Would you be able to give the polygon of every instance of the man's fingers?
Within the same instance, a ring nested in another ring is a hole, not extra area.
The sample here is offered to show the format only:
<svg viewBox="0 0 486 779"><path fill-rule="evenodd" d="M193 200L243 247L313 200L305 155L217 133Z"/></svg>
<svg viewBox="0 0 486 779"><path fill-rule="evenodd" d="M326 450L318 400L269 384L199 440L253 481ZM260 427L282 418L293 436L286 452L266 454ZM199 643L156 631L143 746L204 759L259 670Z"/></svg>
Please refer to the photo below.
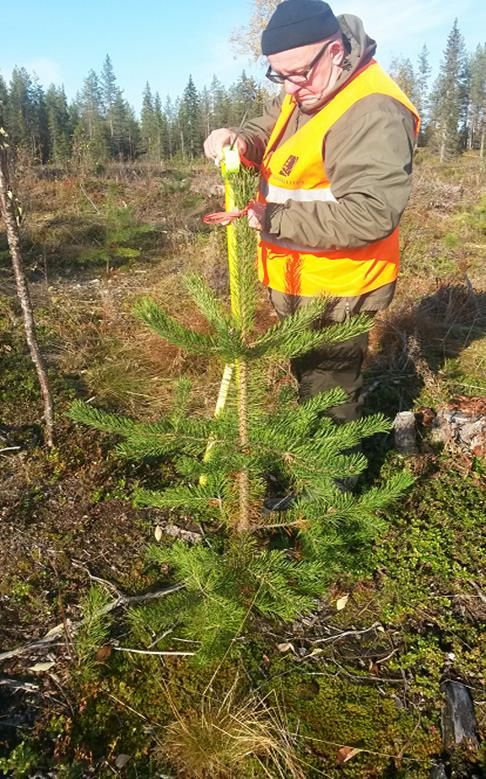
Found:
<svg viewBox="0 0 486 779"><path fill-rule="evenodd" d="M236 143L241 156L245 154L247 149L247 144L245 140L239 136L232 130L225 128L221 128L211 132L204 143L204 152L207 158L214 160L216 165L219 165L223 156L223 147L230 146Z"/></svg>
<svg viewBox="0 0 486 779"><path fill-rule="evenodd" d="M226 128L220 128L220 129L212 131L204 143L204 150L207 157L215 160L217 165L221 160L224 146L232 144L236 138L236 136L234 132Z"/></svg>
<svg viewBox="0 0 486 779"><path fill-rule="evenodd" d="M262 225L259 218L253 209L249 209L248 214L248 223L250 227L254 229L260 230L262 229Z"/></svg>

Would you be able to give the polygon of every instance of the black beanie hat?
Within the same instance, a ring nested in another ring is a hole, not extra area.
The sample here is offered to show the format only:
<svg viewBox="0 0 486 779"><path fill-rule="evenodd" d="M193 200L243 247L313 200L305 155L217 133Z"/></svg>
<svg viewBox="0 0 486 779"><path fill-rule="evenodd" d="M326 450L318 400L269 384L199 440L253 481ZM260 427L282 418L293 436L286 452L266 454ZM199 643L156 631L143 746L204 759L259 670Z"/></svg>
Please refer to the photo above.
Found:
<svg viewBox="0 0 486 779"><path fill-rule="evenodd" d="M284 0L277 7L270 19L262 35L262 54L266 56L320 41L333 35L339 31L339 24L333 12L328 4L322 0Z"/></svg>

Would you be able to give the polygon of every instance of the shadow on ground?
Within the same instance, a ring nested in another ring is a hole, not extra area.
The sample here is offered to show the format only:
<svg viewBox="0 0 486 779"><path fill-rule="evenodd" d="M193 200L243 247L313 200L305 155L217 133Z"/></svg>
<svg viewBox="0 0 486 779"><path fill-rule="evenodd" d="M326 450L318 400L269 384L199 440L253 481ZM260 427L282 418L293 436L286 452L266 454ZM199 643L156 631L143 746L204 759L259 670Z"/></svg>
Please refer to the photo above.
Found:
<svg viewBox="0 0 486 779"><path fill-rule="evenodd" d="M393 419L398 412L415 409L417 405L434 407L435 403L462 395L486 395L486 345L482 340L486 334L486 292L477 292L467 283L441 283L433 294L423 296L414 306L408 301L386 313L377 324L372 337L372 347L367 366L363 408L365 414L382 412ZM390 438L384 436L365 442L364 448L372 463L372 471L378 471L390 446Z"/></svg>

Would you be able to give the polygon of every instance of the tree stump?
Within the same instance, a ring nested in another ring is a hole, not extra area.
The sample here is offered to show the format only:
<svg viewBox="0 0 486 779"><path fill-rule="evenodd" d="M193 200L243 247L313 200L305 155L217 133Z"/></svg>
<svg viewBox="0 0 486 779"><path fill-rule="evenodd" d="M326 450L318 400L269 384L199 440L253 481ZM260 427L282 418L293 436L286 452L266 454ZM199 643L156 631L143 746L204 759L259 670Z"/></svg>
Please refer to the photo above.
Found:
<svg viewBox="0 0 486 779"><path fill-rule="evenodd" d="M418 454L416 421L415 414L410 411L405 411L397 414L393 423L394 439L395 449L404 456L409 456Z"/></svg>
<svg viewBox="0 0 486 779"><path fill-rule="evenodd" d="M432 441L441 443L450 448L457 449L474 456L486 457L486 398L482 397L475 398L459 397L453 402L439 409L432 423Z"/></svg>

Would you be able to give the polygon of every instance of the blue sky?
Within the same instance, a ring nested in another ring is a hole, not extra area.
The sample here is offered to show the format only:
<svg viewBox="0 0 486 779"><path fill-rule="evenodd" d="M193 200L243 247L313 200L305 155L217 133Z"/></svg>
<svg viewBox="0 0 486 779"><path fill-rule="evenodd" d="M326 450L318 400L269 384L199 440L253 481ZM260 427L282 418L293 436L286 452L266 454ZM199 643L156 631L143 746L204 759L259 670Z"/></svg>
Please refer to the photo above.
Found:
<svg viewBox="0 0 486 779"><path fill-rule="evenodd" d="M91 67L99 72L106 54L110 55L119 83L127 100L139 111L145 81L149 81L154 91L159 91L163 99L169 94L174 98L181 94L191 73L198 88L209 84L214 73L226 84L234 82L243 68L257 76L263 72L263 66L252 64L244 57L235 58L229 42L231 31L246 23L253 5L251 0L141 0L137 3L108 0L85 0L81 3L62 0L22 0L22 3L4 3L2 10L2 43L0 51L0 72L7 80L14 65L23 66L31 73L35 71L43 84L63 83L69 98L74 97ZM424 42L429 46L432 64L436 72L449 31L456 15L469 50L486 41L486 0L420 0L330 0L335 13L353 13L361 17L369 34L378 40L378 58L386 68L394 55L408 56L414 61Z"/></svg>

